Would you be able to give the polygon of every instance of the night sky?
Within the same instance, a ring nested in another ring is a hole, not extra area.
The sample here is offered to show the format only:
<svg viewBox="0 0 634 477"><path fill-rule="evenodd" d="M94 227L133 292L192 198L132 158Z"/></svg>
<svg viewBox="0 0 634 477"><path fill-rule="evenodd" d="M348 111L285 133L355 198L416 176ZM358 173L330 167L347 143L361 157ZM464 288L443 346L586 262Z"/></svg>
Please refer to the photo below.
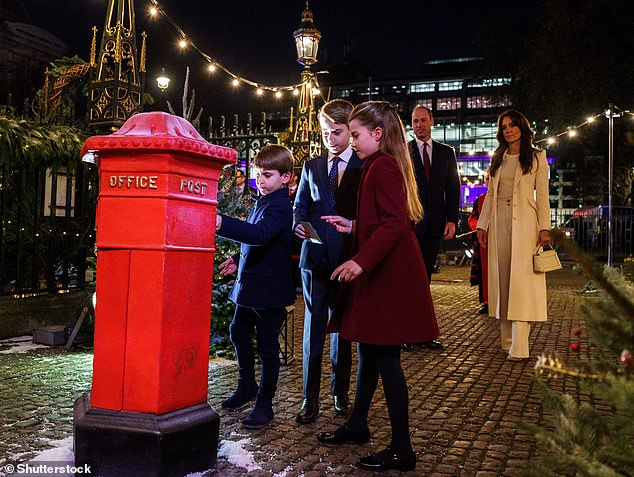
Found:
<svg viewBox="0 0 634 477"><path fill-rule="evenodd" d="M322 33L318 63L312 68L318 70L328 63L335 63L342 58L346 34L352 35L354 56L375 73L374 78L414 77L420 70L423 62L430 59L477 55L476 36L482 29L491 26L492 19L501 15L508 21L524 24L535 16L535 0L519 2L487 1L400 1L388 2L312 0L310 4L317 29ZM191 36L199 47L234 73L254 81L270 85L297 84L302 67L297 63L292 33L299 25L305 2L301 0L252 1L240 0L163 0L158 3L182 29ZM135 0L137 30L148 32L148 81L165 67L178 90L187 64L192 68L192 85L205 92L205 97L228 93L228 77L218 73L211 80L201 56L189 50L183 52L176 45L177 33L163 18L151 18L148 13L150 2L146 0ZM70 54L78 53L83 59L88 60L93 24L102 31L108 0L22 0L36 24L55 34L69 46Z"/></svg>

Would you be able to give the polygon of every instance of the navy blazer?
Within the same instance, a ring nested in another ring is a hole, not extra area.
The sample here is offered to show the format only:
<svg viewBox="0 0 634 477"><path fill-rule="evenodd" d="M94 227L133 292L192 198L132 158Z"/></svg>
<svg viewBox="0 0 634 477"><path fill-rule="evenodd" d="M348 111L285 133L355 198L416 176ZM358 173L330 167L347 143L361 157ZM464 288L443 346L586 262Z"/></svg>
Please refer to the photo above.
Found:
<svg viewBox="0 0 634 477"><path fill-rule="evenodd" d="M353 151L339 185L333 203L328 184L328 155L318 156L304 163L294 203L294 217L293 230L302 221L310 222L324 244L318 244L307 240L303 240L299 267L307 269L331 271L349 257L352 244L352 239L350 235L337 232L334 227L320 218L325 215L339 215L351 220L356 218L357 208L357 195L360 183L362 162Z"/></svg>
<svg viewBox="0 0 634 477"><path fill-rule="evenodd" d="M433 140L430 177L429 182L427 181L421 156L416 140L411 140L409 144L410 157L412 158L419 194L425 214L424 218L415 228L416 236L424 235L428 225L432 235L438 237L443 236L446 223L453 222L457 228L459 217L460 189L460 182L457 170L455 151L452 147Z"/></svg>
<svg viewBox="0 0 634 477"><path fill-rule="evenodd" d="M292 209L288 196L288 189L284 187L257 200L246 221L222 215L221 229L216 233L221 236L241 243L241 248L236 281L229 298L238 305L258 309L283 307L293 304L295 300L295 293L292 276L291 242L292 238Z"/></svg>

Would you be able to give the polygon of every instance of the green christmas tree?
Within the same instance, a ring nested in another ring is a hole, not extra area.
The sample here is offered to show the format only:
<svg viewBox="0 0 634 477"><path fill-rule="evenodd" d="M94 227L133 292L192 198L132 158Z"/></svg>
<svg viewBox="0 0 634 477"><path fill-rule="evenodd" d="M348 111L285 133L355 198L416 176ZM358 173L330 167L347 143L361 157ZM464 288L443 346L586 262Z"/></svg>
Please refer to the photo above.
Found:
<svg viewBox="0 0 634 477"><path fill-rule="evenodd" d="M634 284L618 269L606 267L602 269L581 252L570 242L555 234L564 249L575 259L600 288L599 297L589 301L582 308L586 320L588 340L594 348L588 361L572 368L556 356L542 356L538 361L535 368L545 409L550 411L554 430L550 431L535 425L525 424L525 428L549 448L548 455L531 464L524 475L543 477L565 475L600 477L634 476ZM588 392L590 399L580 402L570 395L557 393L548 386L549 381L564 376L570 376L579 380L582 387ZM573 330L577 335L580 330Z"/></svg>
<svg viewBox="0 0 634 477"><path fill-rule="evenodd" d="M212 290L212 312L211 341L212 351L229 348L229 325L233 317L235 306L228 297L235 280L235 274L226 276L219 273L218 266L232 255L239 252L241 246L236 242L225 239L216 235L215 239L214 278ZM219 213L242 219L246 219L255 202L252 196L240 194L236 188L236 168L227 166L222 172L219 180L218 193L218 205L217 209Z"/></svg>

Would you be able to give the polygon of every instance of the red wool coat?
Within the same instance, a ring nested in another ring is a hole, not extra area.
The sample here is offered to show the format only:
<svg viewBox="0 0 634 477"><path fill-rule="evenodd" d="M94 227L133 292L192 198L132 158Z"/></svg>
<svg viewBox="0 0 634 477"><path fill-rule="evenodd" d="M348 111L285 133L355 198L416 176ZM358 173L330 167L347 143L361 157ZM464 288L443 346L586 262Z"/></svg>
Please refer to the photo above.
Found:
<svg viewBox="0 0 634 477"><path fill-rule="evenodd" d="M395 159L379 151L365 159L362 168L362 180L358 196L357 217L352 259L363 268L364 272L353 281L343 285L328 327L329 332L339 331L341 338L367 344L392 345L430 341L438 337L439 331L423 261L411 222L407 218L406 203L402 177Z"/></svg>

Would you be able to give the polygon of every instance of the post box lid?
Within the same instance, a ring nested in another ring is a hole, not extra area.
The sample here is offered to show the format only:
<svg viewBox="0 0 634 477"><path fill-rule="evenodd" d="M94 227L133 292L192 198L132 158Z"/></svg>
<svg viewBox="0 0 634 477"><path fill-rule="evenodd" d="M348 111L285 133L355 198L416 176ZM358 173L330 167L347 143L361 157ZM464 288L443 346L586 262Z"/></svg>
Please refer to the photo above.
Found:
<svg viewBox="0 0 634 477"><path fill-rule="evenodd" d="M181 117L162 112L149 112L132 115L116 133L104 136L94 136L87 139L81 151L82 158L88 152L96 152L108 150L141 150L146 149L150 150L179 151L189 154L214 158L227 163L234 163L237 158L237 151L231 148L215 145L207 142L187 120Z"/></svg>

